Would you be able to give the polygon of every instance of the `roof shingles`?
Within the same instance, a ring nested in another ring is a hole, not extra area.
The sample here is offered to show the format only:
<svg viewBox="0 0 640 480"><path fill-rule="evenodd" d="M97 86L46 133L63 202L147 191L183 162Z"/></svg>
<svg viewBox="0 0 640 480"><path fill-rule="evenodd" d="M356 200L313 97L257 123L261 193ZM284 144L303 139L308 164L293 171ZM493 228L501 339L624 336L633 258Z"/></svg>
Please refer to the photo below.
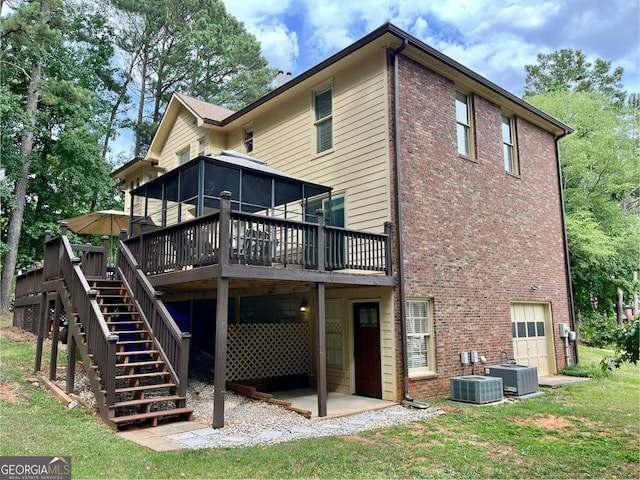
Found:
<svg viewBox="0 0 640 480"><path fill-rule="evenodd" d="M186 95L176 92L175 95L179 97L182 102L191 109L192 109L194 113L205 121L221 122L226 118L234 113L234 111Z"/></svg>

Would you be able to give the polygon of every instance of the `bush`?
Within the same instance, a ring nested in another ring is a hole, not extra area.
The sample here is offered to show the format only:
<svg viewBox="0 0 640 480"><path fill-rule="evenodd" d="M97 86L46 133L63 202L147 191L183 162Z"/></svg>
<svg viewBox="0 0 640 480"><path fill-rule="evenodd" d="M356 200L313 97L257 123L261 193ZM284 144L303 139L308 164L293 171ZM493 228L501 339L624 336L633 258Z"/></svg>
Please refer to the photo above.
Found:
<svg viewBox="0 0 640 480"><path fill-rule="evenodd" d="M606 348L611 346L610 333L616 330L617 324L615 315L606 313L592 312L589 316L582 317L578 327L578 331L581 342L586 345L601 348Z"/></svg>
<svg viewBox="0 0 640 480"><path fill-rule="evenodd" d="M640 316L632 322L625 324L611 332L607 332L603 337L604 340L615 346L615 351L614 356L610 358L606 358L601 361L601 365L604 370L610 370L614 368L618 368L625 362L637 364L640 354Z"/></svg>
<svg viewBox="0 0 640 480"><path fill-rule="evenodd" d="M580 377L599 378L605 377L610 374L610 370L605 370L596 365L592 364L575 364L566 366L562 369L560 373L564 375Z"/></svg>

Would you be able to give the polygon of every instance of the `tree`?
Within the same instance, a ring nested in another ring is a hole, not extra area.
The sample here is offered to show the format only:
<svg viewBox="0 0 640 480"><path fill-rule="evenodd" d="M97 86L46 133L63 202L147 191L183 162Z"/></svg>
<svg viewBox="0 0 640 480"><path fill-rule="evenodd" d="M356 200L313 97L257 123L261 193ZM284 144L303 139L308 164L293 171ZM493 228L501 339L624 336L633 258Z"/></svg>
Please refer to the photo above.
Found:
<svg viewBox="0 0 640 480"><path fill-rule="evenodd" d="M605 358L601 361L601 365L604 370L610 370L621 367L624 362L628 362L636 365L640 358L640 318L636 318L634 321L622 325L612 332L605 333L605 336L609 343L614 345L615 349L614 355L609 358Z"/></svg>
<svg viewBox="0 0 640 480"><path fill-rule="evenodd" d="M2 111L2 205L9 214L2 217L2 268L0 310L7 311L10 306L11 286L15 269L42 249L43 230L35 231L50 221L52 226L71 211L86 210L100 202L110 180L107 175L109 168L99 157L99 140L105 133L100 127L105 108L100 95L104 88L102 79L110 77L109 64L112 52L103 19L87 10L81 1L70 8L61 0L20 2L11 14L1 20L3 46L0 91Z"/></svg>
<svg viewBox="0 0 640 480"><path fill-rule="evenodd" d="M143 154L173 92L178 91L232 109L239 108L263 96L268 90L275 73L260 54L260 47L255 38L246 31L243 25L227 12L222 2L218 0L113 0L113 4L119 11L117 18L121 23L118 34L117 43L124 55L125 84L130 88L135 87L134 95L138 100L136 118L131 124L135 137L134 156Z"/></svg>
<svg viewBox="0 0 640 480"><path fill-rule="evenodd" d="M598 59L592 68L580 51L563 50L549 55L538 55L539 65L527 67L527 101L573 127L576 132L560 140L560 149L565 200L566 224L577 310L582 320L613 316L617 287L630 292L633 271L638 269L640 257L640 217L637 210L638 182L640 175L640 160L638 154L638 104L633 101L625 103L626 93L621 90L620 80L623 69L617 68L610 74L611 63Z"/></svg>
<svg viewBox="0 0 640 480"><path fill-rule="evenodd" d="M563 91L570 92L597 92L612 100L618 107L625 102L626 94L622 89L622 83L623 67L617 67L611 72L611 62L600 59L596 59L594 63L588 62L586 56L581 50L563 49L552 53L537 55L538 65L525 65L527 76L525 82L525 97L530 97L540 93Z"/></svg>

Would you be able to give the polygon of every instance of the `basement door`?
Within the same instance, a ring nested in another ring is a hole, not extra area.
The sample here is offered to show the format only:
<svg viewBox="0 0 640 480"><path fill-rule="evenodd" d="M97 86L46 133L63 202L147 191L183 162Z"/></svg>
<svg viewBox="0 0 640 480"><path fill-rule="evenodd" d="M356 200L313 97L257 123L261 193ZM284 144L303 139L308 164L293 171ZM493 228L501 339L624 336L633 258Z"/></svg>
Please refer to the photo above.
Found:
<svg viewBox="0 0 640 480"><path fill-rule="evenodd" d="M363 303L354 303L353 308L354 330L355 383L355 395L382 398L381 371L379 302L365 302Z"/></svg>
<svg viewBox="0 0 640 480"><path fill-rule="evenodd" d="M511 303L512 332L514 353L514 358L518 364L537 367L538 375L546 375L555 373L555 362L551 318L549 305L545 303Z"/></svg>

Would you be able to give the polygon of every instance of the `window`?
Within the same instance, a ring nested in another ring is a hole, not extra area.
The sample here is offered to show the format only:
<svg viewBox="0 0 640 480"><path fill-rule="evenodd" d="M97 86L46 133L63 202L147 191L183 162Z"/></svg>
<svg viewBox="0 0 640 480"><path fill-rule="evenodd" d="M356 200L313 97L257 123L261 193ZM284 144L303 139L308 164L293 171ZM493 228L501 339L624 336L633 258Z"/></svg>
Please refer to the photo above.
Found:
<svg viewBox="0 0 640 480"><path fill-rule="evenodd" d="M190 160L190 149L188 146L187 148L181 151L177 154L178 156L178 161L179 165L182 165L186 163Z"/></svg>
<svg viewBox="0 0 640 480"><path fill-rule="evenodd" d="M514 125L513 118L503 114L502 117L502 130L503 146L504 166L506 171L513 174L519 174L519 170L516 153L514 137Z"/></svg>
<svg viewBox="0 0 640 480"><path fill-rule="evenodd" d="M471 109L469 96L458 91L456 91L456 111L457 135L458 153L466 156L471 157L472 146L471 129Z"/></svg>
<svg viewBox="0 0 640 480"><path fill-rule="evenodd" d="M331 202L329 205L329 199L327 198L309 201L306 208L304 221L315 223L316 211L320 209L324 210L325 214L325 224L331 226L344 227L346 226L345 203L345 195L338 195L331 198Z"/></svg>
<svg viewBox="0 0 640 480"><path fill-rule="evenodd" d="M406 304L407 328L407 358L409 374L435 372L435 353L433 333L432 304L431 300L408 300Z"/></svg>
<svg viewBox="0 0 640 480"><path fill-rule="evenodd" d="M247 153L251 153L253 150L254 132L253 127L248 127L243 129L243 141L246 154Z"/></svg>
<svg viewBox="0 0 640 480"><path fill-rule="evenodd" d="M343 366L343 330L341 314L341 305L339 301L327 301L325 318L326 324L326 351L327 367L342 370Z"/></svg>
<svg viewBox="0 0 640 480"><path fill-rule="evenodd" d="M198 155L205 155L206 143L205 137L202 137L198 139Z"/></svg>
<svg viewBox="0 0 640 480"><path fill-rule="evenodd" d="M333 148L332 121L332 86L329 85L315 92L314 97L314 105L315 117L314 121L316 137L316 153L320 153Z"/></svg>

